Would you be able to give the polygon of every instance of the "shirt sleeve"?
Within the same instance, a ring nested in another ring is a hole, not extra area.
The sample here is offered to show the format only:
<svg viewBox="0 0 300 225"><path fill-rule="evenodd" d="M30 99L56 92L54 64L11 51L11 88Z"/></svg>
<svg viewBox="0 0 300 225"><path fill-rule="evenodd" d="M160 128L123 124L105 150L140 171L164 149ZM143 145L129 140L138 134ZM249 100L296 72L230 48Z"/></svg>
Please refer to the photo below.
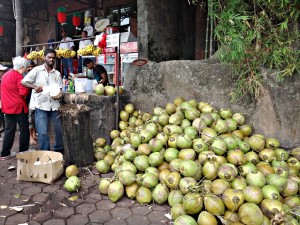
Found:
<svg viewBox="0 0 300 225"><path fill-rule="evenodd" d="M17 79L17 83L20 96L24 96L24 97L28 95L29 93L29 89L23 85L21 84L22 78L22 76L18 76Z"/></svg>
<svg viewBox="0 0 300 225"><path fill-rule="evenodd" d="M75 46L74 43L75 42L69 42L69 46L70 48ZM71 39L73 38L69 38L69 41L73 40Z"/></svg>
<svg viewBox="0 0 300 225"><path fill-rule="evenodd" d="M27 82L34 84L36 80L37 71L35 67L34 69L33 69L22 79L21 83L24 84Z"/></svg>

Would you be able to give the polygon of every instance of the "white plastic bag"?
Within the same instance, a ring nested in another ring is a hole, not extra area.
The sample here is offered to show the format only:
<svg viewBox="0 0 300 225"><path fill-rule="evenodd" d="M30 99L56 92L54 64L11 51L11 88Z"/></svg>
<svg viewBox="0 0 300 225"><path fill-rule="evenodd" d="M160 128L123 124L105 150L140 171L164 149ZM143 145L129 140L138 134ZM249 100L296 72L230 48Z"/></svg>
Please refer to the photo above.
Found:
<svg viewBox="0 0 300 225"><path fill-rule="evenodd" d="M93 80L93 91L95 91L96 87L98 84L97 80L95 80L97 79Z"/></svg>

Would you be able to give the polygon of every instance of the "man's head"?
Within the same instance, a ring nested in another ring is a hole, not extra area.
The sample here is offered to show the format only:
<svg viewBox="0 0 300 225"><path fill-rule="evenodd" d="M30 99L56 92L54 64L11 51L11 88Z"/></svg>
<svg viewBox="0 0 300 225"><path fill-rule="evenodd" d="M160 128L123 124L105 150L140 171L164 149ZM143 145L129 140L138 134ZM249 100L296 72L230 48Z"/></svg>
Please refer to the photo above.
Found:
<svg viewBox="0 0 300 225"><path fill-rule="evenodd" d="M51 68L53 68L54 64L55 64L56 56L56 51L53 49L46 49L44 52L44 58L46 65L47 65Z"/></svg>
<svg viewBox="0 0 300 225"><path fill-rule="evenodd" d="M87 36L87 31L82 31L81 36L82 34L82 38L86 38Z"/></svg>
<svg viewBox="0 0 300 225"><path fill-rule="evenodd" d="M89 58L85 58L83 61L83 66L87 67L89 69L93 69L94 67L94 62Z"/></svg>
<svg viewBox="0 0 300 225"><path fill-rule="evenodd" d="M19 56L18 56L13 59L13 69L18 71L19 73L24 74L26 72L27 68L29 65L29 61L23 57Z"/></svg>
<svg viewBox="0 0 300 225"><path fill-rule="evenodd" d="M67 36L66 32L64 31L63 30L61 34L63 38L66 38Z"/></svg>
<svg viewBox="0 0 300 225"><path fill-rule="evenodd" d="M35 65L34 61L30 60L29 61L29 65L27 69L27 72L31 71L35 66Z"/></svg>

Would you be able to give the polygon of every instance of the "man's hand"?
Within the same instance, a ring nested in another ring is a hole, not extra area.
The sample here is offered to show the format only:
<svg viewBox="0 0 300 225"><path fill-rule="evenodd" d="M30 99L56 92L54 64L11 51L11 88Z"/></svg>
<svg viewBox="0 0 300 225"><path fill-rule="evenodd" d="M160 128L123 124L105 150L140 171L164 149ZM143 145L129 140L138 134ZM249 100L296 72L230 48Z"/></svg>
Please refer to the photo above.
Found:
<svg viewBox="0 0 300 225"><path fill-rule="evenodd" d="M43 91L43 87L39 86L37 87L34 88L34 89L36 93L39 93Z"/></svg>
<svg viewBox="0 0 300 225"><path fill-rule="evenodd" d="M51 97L55 100L60 100L62 96L62 95L61 91L57 96Z"/></svg>

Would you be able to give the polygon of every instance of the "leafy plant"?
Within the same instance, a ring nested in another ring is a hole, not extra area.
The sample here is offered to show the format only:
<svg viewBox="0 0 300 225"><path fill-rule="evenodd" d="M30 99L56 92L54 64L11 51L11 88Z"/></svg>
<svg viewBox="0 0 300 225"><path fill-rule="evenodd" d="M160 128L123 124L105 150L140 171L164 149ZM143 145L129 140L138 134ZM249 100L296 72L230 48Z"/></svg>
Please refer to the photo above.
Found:
<svg viewBox="0 0 300 225"><path fill-rule="evenodd" d="M261 93L265 91L262 73L262 68L266 69L269 75L273 76L279 82L292 75L297 72L300 73L300 56L299 39L300 35L299 31L300 17L300 0L208 0L208 5L213 4L212 10L208 10L208 13L215 23L214 35L217 42L218 48L216 55L220 61L233 67L233 74L236 79L235 89L232 92L232 100L238 100L249 92L254 98L259 99ZM203 8L203 1L194 0L193 4L200 4Z"/></svg>

